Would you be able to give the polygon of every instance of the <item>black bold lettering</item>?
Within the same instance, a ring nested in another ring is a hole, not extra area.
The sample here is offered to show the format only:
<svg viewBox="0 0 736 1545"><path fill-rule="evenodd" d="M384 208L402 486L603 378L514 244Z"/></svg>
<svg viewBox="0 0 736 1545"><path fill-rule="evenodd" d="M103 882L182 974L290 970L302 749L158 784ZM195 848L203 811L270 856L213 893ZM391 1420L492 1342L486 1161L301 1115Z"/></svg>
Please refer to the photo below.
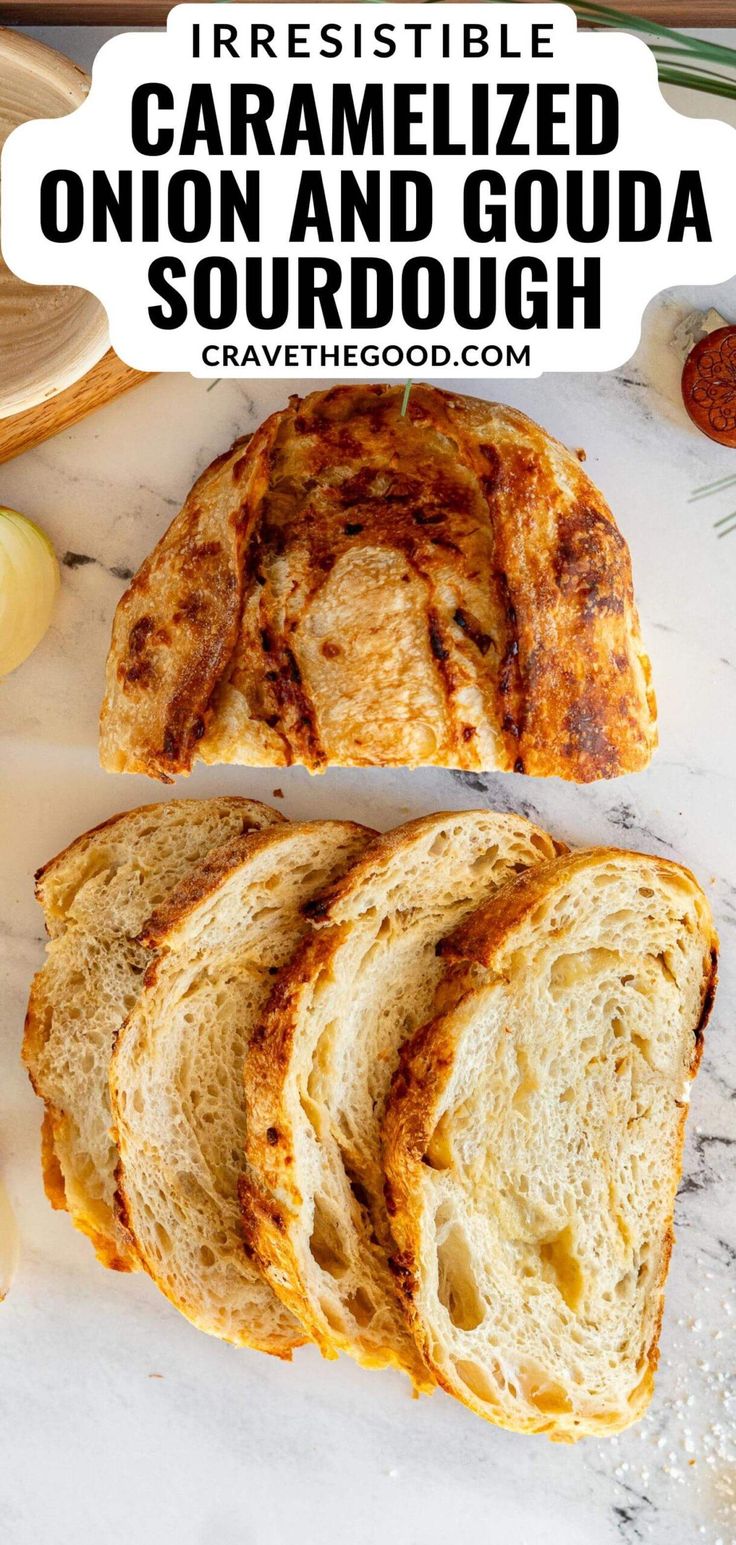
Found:
<svg viewBox="0 0 736 1545"><path fill-rule="evenodd" d="M171 89L163 83L145 83L135 89L131 101L131 137L134 148L142 155L162 155L172 148L174 141L173 130L161 128L154 134L150 121L150 107L154 101L163 112L173 110L174 98Z"/></svg>
<svg viewBox="0 0 736 1545"><path fill-rule="evenodd" d="M148 279L153 292L165 301L167 309L161 306L149 306L148 315L153 325L161 330L172 330L178 328L186 321L188 308L185 299L175 287L169 282L170 278L181 279L185 277L186 271L183 263L178 258L156 258L148 268Z"/></svg>
<svg viewBox="0 0 736 1545"><path fill-rule="evenodd" d="M47 240L61 244L75 241L81 235L84 222L84 192L82 180L79 174L73 171L60 169L44 174L40 189L40 222L42 231ZM59 194L62 189L66 191L65 210L62 216L59 206Z"/></svg>

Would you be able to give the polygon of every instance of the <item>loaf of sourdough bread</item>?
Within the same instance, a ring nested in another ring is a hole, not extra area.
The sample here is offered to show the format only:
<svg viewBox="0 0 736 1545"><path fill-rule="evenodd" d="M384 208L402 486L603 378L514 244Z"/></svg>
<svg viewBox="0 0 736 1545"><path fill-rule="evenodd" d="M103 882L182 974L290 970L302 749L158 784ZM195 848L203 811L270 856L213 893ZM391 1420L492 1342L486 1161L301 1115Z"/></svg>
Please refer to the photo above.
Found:
<svg viewBox="0 0 736 1545"><path fill-rule="evenodd" d="M644 768L656 742L654 697L639 631L627 545L602 497L571 452L523 414L508 407L416 384L403 412L403 387L349 384L295 399L203 472L171 526L131 583L115 613L101 723L101 760L110 771L141 772L167 780L191 770L194 760L273 766L435 765L461 769L499 769L587 782Z"/></svg>

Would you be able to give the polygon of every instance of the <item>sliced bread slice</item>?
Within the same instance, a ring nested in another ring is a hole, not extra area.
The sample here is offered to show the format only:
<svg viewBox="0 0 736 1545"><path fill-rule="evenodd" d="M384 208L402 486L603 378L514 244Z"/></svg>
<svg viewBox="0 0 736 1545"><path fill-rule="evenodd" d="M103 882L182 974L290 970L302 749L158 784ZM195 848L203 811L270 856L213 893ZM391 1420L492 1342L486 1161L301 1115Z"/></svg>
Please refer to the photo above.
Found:
<svg viewBox="0 0 736 1545"><path fill-rule="evenodd" d="M619 1431L642 1414L652 1392L690 1081L696 1071L715 985L717 944L707 901L689 872L663 859L599 849L560 859L523 877L468 921L443 947L448 1007L406 1044L389 1099L384 1127L387 1200L398 1251L395 1261L407 1322L438 1382L473 1410L501 1426L564 1440Z"/></svg>
<svg viewBox="0 0 736 1545"><path fill-rule="evenodd" d="M343 1349L367 1366L397 1365L407 1370L418 1387L434 1387L401 1316L389 1264L391 1237L383 1200L380 1131L384 1100L402 1040L429 1016L442 964L434 952L441 937L509 878L556 854L553 840L520 817L477 811L435 815L410 823L376 840L349 874L309 908L317 928L281 976L246 1059L247 1163L240 1190L247 1239L270 1283L328 1357Z"/></svg>
<svg viewBox="0 0 736 1545"><path fill-rule="evenodd" d="M286 1356L307 1337L246 1255L238 1202L238 1178L244 1159L245 1127L243 1063L249 1038L258 1025L275 977L308 927L303 906L358 858L374 834L351 823L326 821L286 826L235 841L212 857L170 897L145 930L146 943L160 951L146 975L145 987L118 1040L111 1068L111 1102L121 1158L118 1180L121 1203L143 1265L167 1297L198 1327L231 1342Z"/></svg>
<svg viewBox="0 0 736 1545"><path fill-rule="evenodd" d="M83 835L37 872L36 889L50 938L46 963L32 981L22 1054L34 1088L46 1103L42 1131L42 1164L47 1195L53 1207L68 1210L76 1227L91 1238L99 1260L108 1267L126 1271L138 1266L114 1211L116 1148L110 1136L108 1074L114 1036L134 1002L150 955L137 938L146 919L167 894L211 849L239 833L283 822L281 815L259 803L237 797L163 802L124 812Z"/></svg>

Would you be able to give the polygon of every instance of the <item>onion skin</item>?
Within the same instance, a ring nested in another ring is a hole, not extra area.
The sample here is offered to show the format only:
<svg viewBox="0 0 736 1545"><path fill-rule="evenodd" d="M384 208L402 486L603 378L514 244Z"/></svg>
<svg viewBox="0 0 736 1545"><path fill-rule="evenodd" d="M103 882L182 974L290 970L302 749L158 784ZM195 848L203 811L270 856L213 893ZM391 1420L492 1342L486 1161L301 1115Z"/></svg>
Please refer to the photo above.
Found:
<svg viewBox="0 0 736 1545"><path fill-rule="evenodd" d="M8 508L0 507L0 679L17 668L32 652L44 636L49 626L60 584L59 566L52 545L44 533L27 518Z"/></svg>
<svg viewBox="0 0 736 1545"><path fill-rule="evenodd" d="M10 1286L17 1264L19 1252L19 1239L18 1230L14 1215L2 1181L0 1181L0 1302L5 1297Z"/></svg>

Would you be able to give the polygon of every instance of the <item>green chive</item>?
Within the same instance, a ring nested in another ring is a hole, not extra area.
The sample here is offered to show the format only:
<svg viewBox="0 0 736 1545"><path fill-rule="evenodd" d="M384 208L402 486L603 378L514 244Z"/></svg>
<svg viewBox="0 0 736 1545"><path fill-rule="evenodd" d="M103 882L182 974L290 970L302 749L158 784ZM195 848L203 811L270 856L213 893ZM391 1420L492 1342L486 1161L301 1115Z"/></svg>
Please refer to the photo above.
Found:
<svg viewBox="0 0 736 1545"><path fill-rule="evenodd" d="M736 474L730 474L710 484L704 485L694 490L692 494L687 502L697 502L702 499L708 497L715 492L719 492L727 487L736 483Z"/></svg>

